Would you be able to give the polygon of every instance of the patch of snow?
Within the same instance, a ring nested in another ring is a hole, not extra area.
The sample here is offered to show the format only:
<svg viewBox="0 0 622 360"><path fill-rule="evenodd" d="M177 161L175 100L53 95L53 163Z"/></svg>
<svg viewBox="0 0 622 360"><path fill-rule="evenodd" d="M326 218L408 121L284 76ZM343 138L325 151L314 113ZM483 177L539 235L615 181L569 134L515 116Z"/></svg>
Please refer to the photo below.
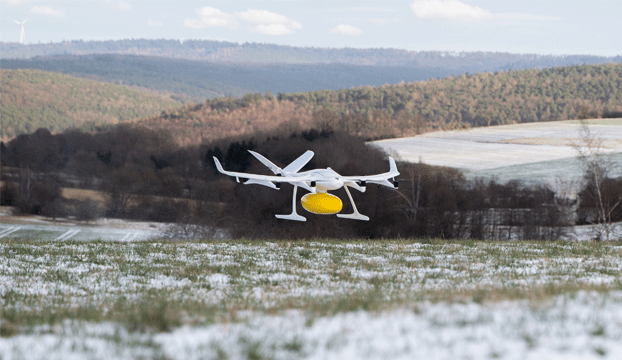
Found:
<svg viewBox="0 0 622 360"><path fill-rule="evenodd" d="M336 315L311 318L302 311L286 311L276 316L250 312L240 313L239 322L223 323L206 326L183 326L168 333L130 333L118 325L109 323L97 324L67 321L56 327L39 326L30 334L0 338L0 358L6 360L23 359L121 359L146 358L188 359L249 358L292 359L466 359L617 359L622 351L622 291L603 294L581 292L571 295L561 295L544 304L533 304L526 301L506 301L498 303L418 303L414 307L376 313L361 311L342 313Z"/></svg>
<svg viewBox="0 0 622 360"><path fill-rule="evenodd" d="M578 154L569 143L578 142L580 125L563 122L544 122L475 128L466 130L442 131L428 133L412 137L381 140L370 143L403 160L414 163L422 161L427 164L457 168L463 170L468 178L493 176L502 182L512 179L519 179L529 182L535 179L549 182L559 178L581 178L584 171L579 162L574 159ZM606 154L616 164L622 164L622 126L613 125L589 125L593 135L611 145L606 149L602 149L601 153ZM534 140L521 143L521 139Z"/></svg>
<svg viewBox="0 0 622 360"><path fill-rule="evenodd" d="M211 274L206 276L205 279L210 285L213 288L225 288L229 282L230 280L230 276L225 274L215 273L217 274Z"/></svg>

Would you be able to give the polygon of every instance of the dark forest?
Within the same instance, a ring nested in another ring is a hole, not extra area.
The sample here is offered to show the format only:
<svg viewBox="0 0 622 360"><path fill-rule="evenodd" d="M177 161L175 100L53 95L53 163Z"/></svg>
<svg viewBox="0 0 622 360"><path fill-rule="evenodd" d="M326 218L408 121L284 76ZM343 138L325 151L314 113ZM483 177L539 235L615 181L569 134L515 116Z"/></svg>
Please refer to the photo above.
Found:
<svg viewBox="0 0 622 360"><path fill-rule="evenodd" d="M2 146L2 205L11 205L17 213L46 215L52 217L72 217L87 222L101 216L178 223L225 229L234 237L283 239L421 237L486 239L530 239L555 240L564 232L565 226L589 222L589 209L595 206L588 184L581 194L581 204L557 197L552 190L544 186L527 186L517 181L502 184L487 180L468 181L457 170L420 164L398 163L401 185L399 190L370 186L364 194L355 192L354 199L360 212L370 217L370 222L351 221L329 216L307 214L307 223L281 221L273 215L291 212L291 186L286 184L279 191L257 185L243 185L216 172L212 159L216 155L228 170L268 174L268 170L246 151L256 150L282 167L310 148L316 156L303 170L330 167L342 175L374 174L388 171L387 155L365 144L362 138L328 128L266 133L240 138L223 139L195 146L180 147L168 133L123 124L106 131L91 133L74 130L54 135L43 128L30 135L22 135ZM104 201L67 199L62 194L68 188L98 191L103 195ZM622 179L607 179L607 192L620 192ZM618 210L611 216L614 221L622 220L622 212ZM347 194L341 189L334 194L344 199ZM350 211L349 202L344 201L344 213Z"/></svg>

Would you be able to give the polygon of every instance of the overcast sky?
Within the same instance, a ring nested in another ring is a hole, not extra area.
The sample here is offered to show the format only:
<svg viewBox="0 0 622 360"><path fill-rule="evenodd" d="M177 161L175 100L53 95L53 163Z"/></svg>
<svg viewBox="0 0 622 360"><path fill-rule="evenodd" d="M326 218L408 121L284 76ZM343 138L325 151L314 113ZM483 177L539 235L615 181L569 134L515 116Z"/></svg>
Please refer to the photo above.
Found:
<svg viewBox="0 0 622 360"><path fill-rule="evenodd" d="M560 54L622 55L622 0L363 0L253 0L202 1L188 0L0 0L0 40L4 42L19 42L21 27L12 20L25 21L25 43L59 42L64 40L159 39L199 39L222 40L240 43L251 42L314 47L397 48L411 50L472 51L493 51L517 53Z"/></svg>

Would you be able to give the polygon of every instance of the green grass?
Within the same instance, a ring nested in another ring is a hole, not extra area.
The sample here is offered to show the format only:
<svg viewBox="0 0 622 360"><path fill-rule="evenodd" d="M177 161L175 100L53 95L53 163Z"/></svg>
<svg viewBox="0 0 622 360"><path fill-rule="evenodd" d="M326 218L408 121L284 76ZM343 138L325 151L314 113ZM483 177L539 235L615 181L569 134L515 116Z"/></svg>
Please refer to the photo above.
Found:
<svg viewBox="0 0 622 360"><path fill-rule="evenodd" d="M423 241L395 240L348 242L335 240L269 242L249 241L211 242L148 241L132 243L94 241L50 241L3 239L0 243L0 335L9 337L39 324L55 324L68 318L94 322L111 321L123 324L130 331L167 332L183 324L193 325L237 321L239 312L251 311L270 314L298 308L308 314L310 324L315 317L359 310L377 312L400 308L416 309L419 302L494 302L520 299L539 304L559 295L584 291L608 292L622 290L622 243L586 242L511 242L427 240ZM605 329L593 329L594 337ZM299 344L291 343L292 349L299 348Z"/></svg>

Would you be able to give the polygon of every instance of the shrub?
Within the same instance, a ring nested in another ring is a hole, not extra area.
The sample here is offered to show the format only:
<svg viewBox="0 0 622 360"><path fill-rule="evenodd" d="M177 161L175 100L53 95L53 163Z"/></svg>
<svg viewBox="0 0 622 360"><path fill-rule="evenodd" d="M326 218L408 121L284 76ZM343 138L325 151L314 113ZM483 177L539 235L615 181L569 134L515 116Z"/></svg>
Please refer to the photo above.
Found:
<svg viewBox="0 0 622 360"><path fill-rule="evenodd" d="M103 211L99 205L97 201L90 199L84 201L80 201L75 210L75 215L77 220L89 222L90 221L96 220L102 215Z"/></svg>

